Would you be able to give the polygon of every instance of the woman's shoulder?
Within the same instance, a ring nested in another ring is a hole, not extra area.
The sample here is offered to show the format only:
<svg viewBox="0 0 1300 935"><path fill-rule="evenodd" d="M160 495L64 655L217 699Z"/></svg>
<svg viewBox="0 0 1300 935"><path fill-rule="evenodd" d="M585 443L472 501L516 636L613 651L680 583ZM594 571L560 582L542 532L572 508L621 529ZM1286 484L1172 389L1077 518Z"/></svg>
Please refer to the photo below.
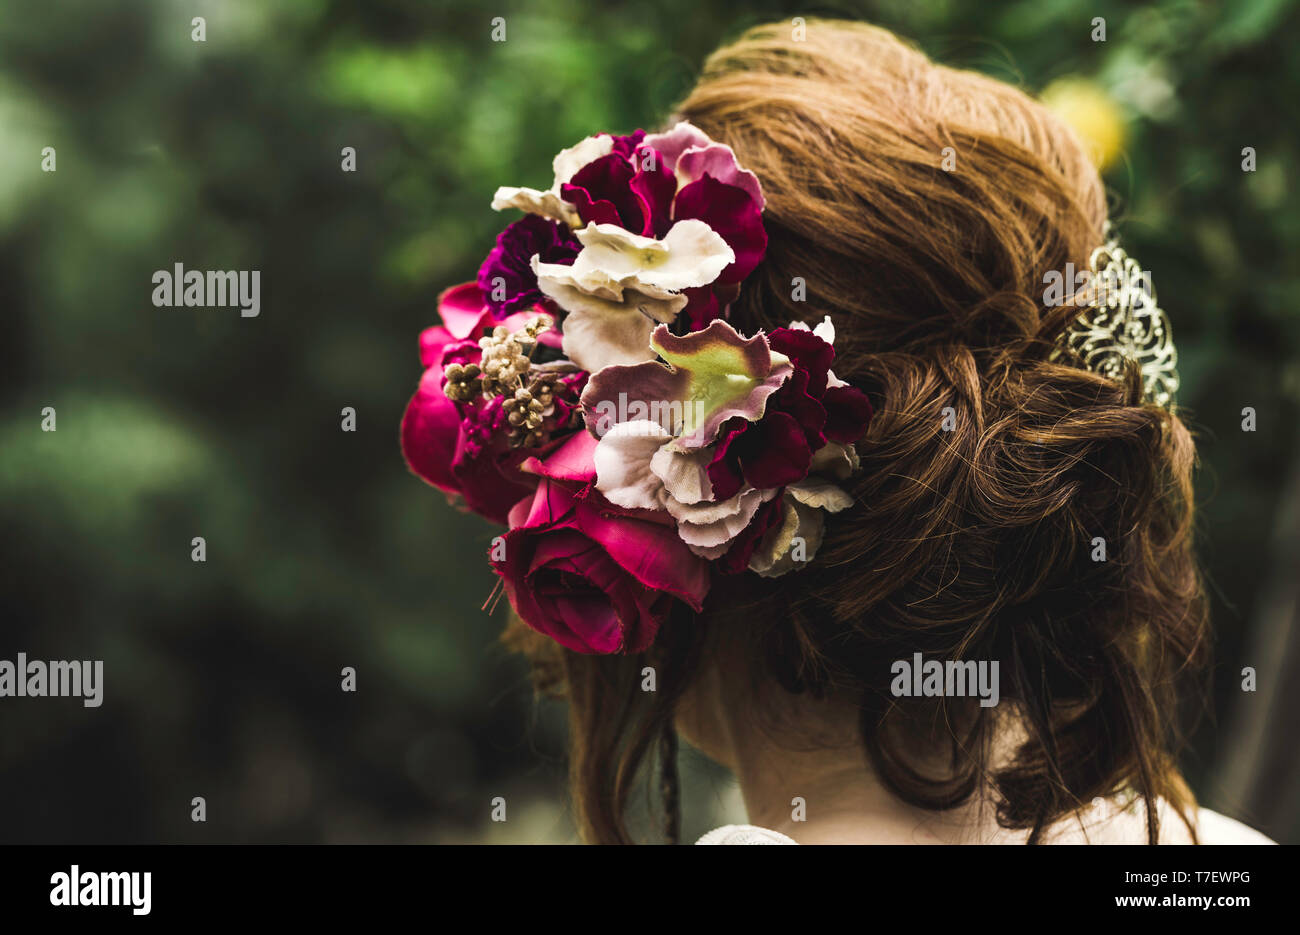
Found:
<svg viewBox="0 0 1300 935"><path fill-rule="evenodd" d="M1273 845L1277 843L1260 832L1234 819L1205 808L1199 808L1197 818L1198 836L1200 843L1210 845L1221 844L1244 845Z"/></svg>
<svg viewBox="0 0 1300 935"><path fill-rule="evenodd" d="M1198 842L1205 845L1272 845L1276 842L1241 822L1206 808L1198 808L1196 816ZM797 845L796 841L783 833L753 825L743 824L724 825L707 833L695 843L703 845L727 845L760 844ZM1134 836L1141 828L1112 827L1093 827L1090 834L1085 834L1077 840L1067 834L1056 843L1125 843L1139 839ZM1161 837L1166 844L1190 843L1190 839L1181 823L1176 822L1166 803L1161 802L1161 823L1167 830Z"/></svg>
<svg viewBox="0 0 1300 935"><path fill-rule="evenodd" d="M1145 809L1140 802L1126 804L1107 801L1096 804L1080 817L1081 821L1063 821L1050 843L1073 844L1140 844L1146 842L1146 826ZM1242 822L1204 807L1195 807L1189 816L1195 829L1197 843L1207 845L1263 845L1277 843ZM1188 845L1194 843L1191 831L1182 816L1168 800L1160 799L1158 805L1161 845Z"/></svg>
<svg viewBox="0 0 1300 935"><path fill-rule="evenodd" d="M798 842L779 832L748 824L736 825L721 826L705 834L695 844L700 845L734 845L747 844L770 845L794 845Z"/></svg>

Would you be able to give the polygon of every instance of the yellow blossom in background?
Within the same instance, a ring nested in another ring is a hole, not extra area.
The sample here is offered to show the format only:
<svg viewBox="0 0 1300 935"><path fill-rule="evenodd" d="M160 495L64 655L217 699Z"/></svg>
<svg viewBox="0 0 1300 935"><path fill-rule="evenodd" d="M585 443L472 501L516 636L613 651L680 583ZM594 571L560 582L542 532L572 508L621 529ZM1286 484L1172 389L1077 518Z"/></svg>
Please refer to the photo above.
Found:
<svg viewBox="0 0 1300 935"><path fill-rule="evenodd" d="M1043 103L1078 134L1099 171L1103 171L1113 164L1123 151L1126 137L1126 124L1122 110L1113 97L1100 85L1090 80L1076 77L1065 77L1052 82L1041 94Z"/></svg>

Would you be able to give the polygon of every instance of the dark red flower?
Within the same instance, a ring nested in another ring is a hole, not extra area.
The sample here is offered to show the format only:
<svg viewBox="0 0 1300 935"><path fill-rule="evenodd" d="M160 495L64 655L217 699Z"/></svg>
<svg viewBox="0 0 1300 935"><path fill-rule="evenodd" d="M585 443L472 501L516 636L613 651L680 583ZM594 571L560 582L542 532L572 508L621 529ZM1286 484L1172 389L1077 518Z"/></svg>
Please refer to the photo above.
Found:
<svg viewBox="0 0 1300 935"><path fill-rule="evenodd" d="M572 204L582 224L613 224L642 236L662 239L677 220L699 219L719 234L732 250L736 257L710 285L686 290L688 303L682 313L695 331L717 318L735 297L738 285L761 262L768 242L761 218L764 202L758 180L752 173L739 168L731 148L713 141L692 126L681 124L667 133L646 136L642 130L628 136L614 136L611 152L583 166L559 189L564 200Z"/></svg>
<svg viewBox="0 0 1300 935"><path fill-rule="evenodd" d="M648 648L676 599L699 611L709 586L709 563L692 553L680 539L672 523L613 511L549 476L542 478L534 494L524 498L509 512L509 530L492 562L516 611L528 625L579 653L634 653Z"/></svg>
<svg viewBox="0 0 1300 935"><path fill-rule="evenodd" d="M570 264L582 248L567 225L536 215L526 215L505 228L479 270L478 285L486 304L498 320L514 313L527 310L544 299L531 265L531 258L537 254L544 263Z"/></svg>
<svg viewBox="0 0 1300 935"><path fill-rule="evenodd" d="M830 386L830 371L834 358L833 346L809 329L779 328L767 336L771 349L788 357L795 368L791 376L766 401L763 417L755 422L732 418L723 428L707 471L715 499L726 499L747 485L764 489L784 486L806 477L814 454L829 442L852 443L864 433L872 415L871 403L863 392L845 384Z"/></svg>

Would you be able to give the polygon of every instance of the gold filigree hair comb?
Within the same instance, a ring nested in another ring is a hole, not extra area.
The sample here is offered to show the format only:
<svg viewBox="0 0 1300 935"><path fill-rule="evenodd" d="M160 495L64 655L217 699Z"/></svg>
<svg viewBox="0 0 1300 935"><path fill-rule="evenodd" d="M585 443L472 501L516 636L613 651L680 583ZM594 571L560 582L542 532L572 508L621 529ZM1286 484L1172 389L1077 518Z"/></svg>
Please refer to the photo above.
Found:
<svg viewBox="0 0 1300 935"><path fill-rule="evenodd" d="M1088 370L1113 379L1122 379L1130 362L1140 369L1144 400L1167 408L1171 407L1179 384L1176 347L1173 342L1168 316L1158 305L1150 276L1120 246L1109 222L1104 233L1105 243L1093 250L1089 260L1090 274L1080 297L1085 305L1082 312L1060 338L1060 347L1052 356L1052 360L1073 357Z"/></svg>

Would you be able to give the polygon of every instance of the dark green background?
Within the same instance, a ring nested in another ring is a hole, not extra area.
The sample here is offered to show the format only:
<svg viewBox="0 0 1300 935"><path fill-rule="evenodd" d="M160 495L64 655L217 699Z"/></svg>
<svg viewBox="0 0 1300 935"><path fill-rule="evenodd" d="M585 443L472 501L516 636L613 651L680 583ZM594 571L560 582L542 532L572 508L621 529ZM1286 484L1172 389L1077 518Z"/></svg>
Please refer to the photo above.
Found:
<svg viewBox="0 0 1300 935"><path fill-rule="evenodd" d="M0 568L0 656L104 659L107 685L102 709L65 699L0 699L0 839L11 841L358 841L567 840L573 834L562 802L562 710L533 707L523 664L493 645L503 621L478 609L494 582L483 557L492 528L455 511L403 468L396 426L420 375L415 346L441 288L471 277L505 219L488 208L498 184L547 186L552 155L591 132L656 126L686 91L707 52L754 22L817 13L869 19L917 41L934 56L1038 90L1065 75L1090 80L1123 110L1129 144L1108 175L1128 247L1154 275L1182 352L1183 403L1200 439L1203 540L1219 642L1214 710L1185 765L1199 795L1284 840L1300 840L1294 610L1300 482L1295 431L1300 410L1296 93L1300 85L1297 8L1274 0L1138 4L1076 0L995 3L887 2L808 6L704 0L616 3L273 2L55 1L0 6ZM261 269L262 315L244 320L235 309L154 308L150 275L178 261L197 269ZM686 833L738 816L734 789L696 758L689 760ZM1237 674L1242 664L1261 666L1261 693L1242 695ZM494 795L510 802L506 824L486 820ZM356 666L360 691L340 692L339 669ZM206 537L208 562L190 562L190 539ZM507 42L490 42L491 17L506 16ZM340 171L341 147L357 148L358 172ZM359 431L340 432L342 407L357 408ZM207 823L189 821L194 795L207 797ZM1089 40L1092 17L1107 17L1107 42ZM1258 171L1241 172L1241 147L1257 148ZM1257 409L1258 432L1241 432L1242 407ZM57 172L39 171L44 146L57 148ZM58 432L40 431L44 406L57 408ZM191 41L193 15L206 16L207 42Z"/></svg>

